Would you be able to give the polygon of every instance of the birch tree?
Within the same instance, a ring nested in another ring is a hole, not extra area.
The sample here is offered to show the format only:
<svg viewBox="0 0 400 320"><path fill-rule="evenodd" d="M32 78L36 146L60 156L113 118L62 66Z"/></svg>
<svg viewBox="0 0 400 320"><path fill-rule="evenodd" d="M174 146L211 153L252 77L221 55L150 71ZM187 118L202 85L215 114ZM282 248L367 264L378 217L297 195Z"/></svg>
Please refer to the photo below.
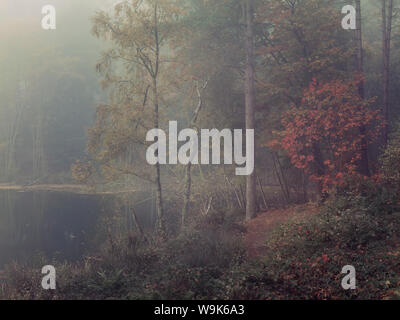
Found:
<svg viewBox="0 0 400 320"><path fill-rule="evenodd" d="M90 131L89 151L96 155L103 168L110 169L115 173L133 175L151 182L156 186L157 221L157 227L160 232L165 230L160 162L150 169L138 163L146 160L140 159L131 166L122 168L115 165L115 160L129 149L133 144L147 147L145 136L149 129L160 129L160 109L163 105L163 97L162 79L165 71L164 66L167 62L167 51L163 49L174 30L173 25L179 14L179 9L173 5L173 1L163 0L156 0L138 1L134 0L121 2L115 6L115 11L113 16L101 11L93 18L93 32L95 36L104 38L111 41L112 48L103 54L101 60L97 65L97 70L103 77L102 83L104 88L111 88L110 104L97 107L97 123Z"/></svg>

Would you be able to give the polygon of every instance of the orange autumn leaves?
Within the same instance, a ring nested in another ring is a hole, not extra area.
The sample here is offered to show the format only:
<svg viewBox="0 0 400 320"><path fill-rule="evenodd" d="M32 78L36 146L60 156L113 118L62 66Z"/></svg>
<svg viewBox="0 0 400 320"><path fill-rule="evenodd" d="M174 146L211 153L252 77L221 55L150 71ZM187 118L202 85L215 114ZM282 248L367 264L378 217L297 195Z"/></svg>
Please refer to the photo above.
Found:
<svg viewBox="0 0 400 320"><path fill-rule="evenodd" d="M345 176L357 174L357 164L361 160L362 141L370 143L378 136L381 129L384 125L378 111L374 111L370 107L373 100L362 100L358 93L358 86L362 79L356 79L346 82L337 80L324 83L320 83L314 78L304 94L298 106L293 105L283 116L282 123L284 130L280 134L280 140L275 139L269 143L269 147L279 147L287 152L293 165L298 168L303 170L309 175L311 179L320 183L323 192L327 192L332 188L343 183ZM363 134L359 129L363 127L368 129Z"/></svg>

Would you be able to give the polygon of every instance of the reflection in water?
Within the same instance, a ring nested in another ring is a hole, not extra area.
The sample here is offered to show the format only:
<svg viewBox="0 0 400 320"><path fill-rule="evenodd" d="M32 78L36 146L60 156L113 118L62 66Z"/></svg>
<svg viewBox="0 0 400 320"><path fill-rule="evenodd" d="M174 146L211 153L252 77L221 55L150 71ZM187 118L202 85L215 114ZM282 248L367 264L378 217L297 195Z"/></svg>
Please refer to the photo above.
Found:
<svg viewBox="0 0 400 320"><path fill-rule="evenodd" d="M117 204L118 209L127 217L127 227L131 227L129 210L133 205L139 221L146 229L154 225L153 201L141 195L127 196L121 205L121 199L112 195L103 196L95 195L87 195L59 192L36 191L24 192L0 190L0 267L14 260L25 261L37 253L42 253L48 258L56 258L62 260L74 260L82 256L88 248L91 239L95 237L95 232L103 228L98 228L104 221L104 215L113 215ZM144 200L139 201L139 197Z"/></svg>

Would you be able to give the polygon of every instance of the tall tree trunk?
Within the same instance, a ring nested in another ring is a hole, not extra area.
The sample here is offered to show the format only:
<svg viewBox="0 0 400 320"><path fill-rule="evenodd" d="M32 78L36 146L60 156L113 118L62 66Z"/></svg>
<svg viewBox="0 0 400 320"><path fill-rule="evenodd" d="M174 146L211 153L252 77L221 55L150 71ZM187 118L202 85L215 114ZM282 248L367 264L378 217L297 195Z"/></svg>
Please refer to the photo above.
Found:
<svg viewBox="0 0 400 320"><path fill-rule="evenodd" d="M364 67L363 68L364 60L363 50L362 29L362 16L361 5L360 0L356 0L356 18L357 16L356 25L356 32L357 54L357 72L361 75L363 75ZM359 82L359 94L361 98L364 98L365 94L364 85L364 81Z"/></svg>
<svg viewBox="0 0 400 320"><path fill-rule="evenodd" d="M164 221L163 206L162 193L161 176L160 163L158 162L155 167L156 177L155 181L156 185L156 191L157 221L157 225L158 231L163 232L165 228ZM154 102L154 109L155 115L154 126L157 130L159 127L159 106L158 102L157 81L155 77L153 82Z"/></svg>
<svg viewBox="0 0 400 320"><path fill-rule="evenodd" d="M158 87L157 81L159 69L160 53L159 41L158 24L158 7L156 2L154 9L154 20L155 26L154 30L155 42L156 49L155 52L156 58L153 76L153 88L154 110L155 115L154 122L154 128L157 129L159 128L159 106ZM156 165L156 193L157 217L158 231L163 232L165 231L165 225L163 207L162 189L161 180L160 164L159 161Z"/></svg>
<svg viewBox="0 0 400 320"><path fill-rule="evenodd" d="M382 44L383 66L383 115L386 122L386 126L383 134L384 144L386 145L388 140L389 110L389 100L390 68L390 54L391 32L392 28L393 6L393 0L389 0L389 7L387 12L387 5L386 0L382 0Z"/></svg>
<svg viewBox="0 0 400 320"><path fill-rule="evenodd" d="M363 52L362 29L362 18L361 5L360 0L356 0L356 15L357 19L356 28L357 55L357 71L360 76L363 76L364 70L364 57ZM369 176L370 174L369 166L368 149L368 144L366 138L362 138L361 143L361 158L358 165L360 173L365 176ZM359 85L358 89L361 99L365 99L364 79L361 79ZM365 136L367 129L363 124L359 129L361 136Z"/></svg>
<svg viewBox="0 0 400 320"><path fill-rule="evenodd" d="M254 62L254 13L253 0L246 0L245 6L246 8L246 39L245 43L246 53L246 72L245 81L246 123L246 129L255 129L255 83L254 79L255 75ZM249 220L255 217L256 211L256 180L255 169L252 174L247 176L246 181L246 220Z"/></svg>

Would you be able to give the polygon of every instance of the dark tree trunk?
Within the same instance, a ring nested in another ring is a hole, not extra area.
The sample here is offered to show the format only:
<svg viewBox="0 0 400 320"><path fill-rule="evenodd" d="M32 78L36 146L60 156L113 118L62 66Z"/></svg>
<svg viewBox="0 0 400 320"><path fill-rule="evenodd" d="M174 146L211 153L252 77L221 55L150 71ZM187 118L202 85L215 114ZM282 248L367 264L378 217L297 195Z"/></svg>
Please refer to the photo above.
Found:
<svg viewBox="0 0 400 320"><path fill-rule="evenodd" d="M386 146L388 139L389 111L389 100L390 68L390 54L391 32L392 28L393 6L393 0L389 0L389 6L388 11L386 0L382 0L382 44L383 66L383 117L386 122L386 126L383 135L384 143Z"/></svg>
<svg viewBox="0 0 400 320"><path fill-rule="evenodd" d="M364 57L363 52L362 29L362 18L361 5L360 0L356 0L356 8L357 24L356 31L357 53L357 71L359 75L363 77L364 71ZM359 171L362 175L366 176L370 175L369 165L368 150L368 144L366 138L362 138L361 143L361 158L358 165ZM361 79L359 85L358 91L361 99L365 99L364 79ZM361 136L365 136L367 129L365 126L361 126L359 129Z"/></svg>
<svg viewBox="0 0 400 320"><path fill-rule="evenodd" d="M255 129L255 85L254 80L255 76L254 61L254 13L253 0L246 0L245 4L246 10L246 39L245 43L246 53L246 66L245 87L246 117L246 129ZM256 180L255 169L252 174L247 176L246 181L246 220L249 220L255 217L256 213Z"/></svg>

